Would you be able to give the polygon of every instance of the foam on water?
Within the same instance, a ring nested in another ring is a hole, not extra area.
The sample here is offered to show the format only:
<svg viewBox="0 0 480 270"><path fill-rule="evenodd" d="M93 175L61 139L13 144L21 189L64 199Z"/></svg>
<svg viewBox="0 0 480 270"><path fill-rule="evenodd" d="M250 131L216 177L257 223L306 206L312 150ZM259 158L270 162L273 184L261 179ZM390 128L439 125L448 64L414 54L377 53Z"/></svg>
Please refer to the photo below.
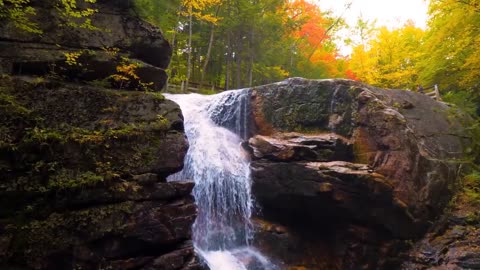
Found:
<svg viewBox="0 0 480 270"><path fill-rule="evenodd" d="M165 95L180 105L184 116L185 131L190 145L185 160L184 170L169 177L169 181L190 179L195 181L195 186L193 192L198 209L198 215L193 227L193 241L198 254L203 257L212 270L235 270L274 269L267 259L250 246L253 233L250 220L252 207L251 184L248 154L244 152L241 146L242 139L247 139L249 135L248 119L247 114L249 110L249 90L226 91L218 95L206 96L196 94L180 95Z"/></svg>

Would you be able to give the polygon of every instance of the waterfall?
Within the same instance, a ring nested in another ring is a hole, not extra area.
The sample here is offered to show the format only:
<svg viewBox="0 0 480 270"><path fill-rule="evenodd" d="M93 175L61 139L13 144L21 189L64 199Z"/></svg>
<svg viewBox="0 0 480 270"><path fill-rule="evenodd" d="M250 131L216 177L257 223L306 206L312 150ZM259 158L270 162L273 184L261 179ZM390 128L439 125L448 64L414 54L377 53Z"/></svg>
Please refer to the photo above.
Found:
<svg viewBox="0 0 480 270"><path fill-rule="evenodd" d="M197 252L206 262L211 270L235 270L274 269L267 259L251 246L253 231L250 219L252 208L250 165L248 154L244 152L241 146L242 140L247 139L250 131L248 118L250 91L246 90L228 91L216 95L206 96L197 94L179 95L165 95L170 99L178 103L182 110L184 117L185 130L190 146L185 159L184 169L180 172L169 177L169 181L191 179L195 181L195 186L193 192L198 209L198 215L192 229L193 233L193 241Z"/></svg>

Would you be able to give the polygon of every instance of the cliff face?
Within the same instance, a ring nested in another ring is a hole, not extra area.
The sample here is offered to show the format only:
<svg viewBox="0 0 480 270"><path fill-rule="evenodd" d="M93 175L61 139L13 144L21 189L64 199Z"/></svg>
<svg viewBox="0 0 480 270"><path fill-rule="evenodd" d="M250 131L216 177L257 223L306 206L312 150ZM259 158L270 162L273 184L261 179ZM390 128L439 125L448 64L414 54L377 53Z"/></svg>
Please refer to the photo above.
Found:
<svg viewBox="0 0 480 270"><path fill-rule="evenodd" d="M171 53L170 46L159 31L134 16L129 6L130 1L104 0L97 3L98 12L90 19L99 30L58 26L64 22L51 1L32 1L37 13L32 20L39 23L43 31L42 35L24 34L9 23L1 24L0 30L0 84L0 269L200 269L191 241L191 228L196 216L196 210L191 193L193 182L167 183L165 179L168 175L181 170L188 145L183 128L183 119L179 107L159 94L150 92L129 92L103 88L84 82L104 79L116 72L124 56L141 65L136 71L144 82L153 82L156 90L161 89L166 79L164 68L168 65ZM73 66L65 62L68 53L80 53Z"/></svg>
<svg viewBox="0 0 480 270"><path fill-rule="evenodd" d="M36 11L36 15L31 17L31 21L38 24L43 33L39 35L20 31L13 22L3 22L0 26L0 72L18 75L57 75L80 81L100 81L116 73L116 67L122 64L122 57L141 66L135 71L144 83L153 83L152 88L157 91L162 89L166 81L167 76L164 70L169 65L171 54L171 47L158 29L138 18L127 0L102 0L95 4L94 8L99 10L90 17L94 29L68 26L74 19L63 16L56 10L55 1L33 1L33 6ZM77 54L75 63L67 63L66 58L67 53Z"/></svg>
<svg viewBox="0 0 480 270"><path fill-rule="evenodd" d="M458 165L453 160L462 156L462 130L457 120L451 118L448 107L425 96L413 92L393 90L382 90L351 81L339 80L327 80L317 81L294 78L275 84L253 88L252 100L253 116L259 133L248 141L253 155L252 165L253 193L261 209L262 214L257 222L259 230L258 243L265 250L280 259L285 266L296 266L311 269L391 269L399 266L405 258L399 252L407 250L411 240L418 239L441 213L451 197L457 181Z"/></svg>
<svg viewBox="0 0 480 270"><path fill-rule="evenodd" d="M100 267L118 269L175 269L180 266L193 270L196 265L191 242L191 226L195 218L196 210L190 193L194 183L165 183L166 176L181 169L188 145L184 133L180 109L176 104L155 94L95 89L90 87L55 83L51 85L32 82L27 79L6 79L1 80L1 116L2 128L0 148L0 203L2 211L0 215L0 260L3 269L96 269Z"/></svg>

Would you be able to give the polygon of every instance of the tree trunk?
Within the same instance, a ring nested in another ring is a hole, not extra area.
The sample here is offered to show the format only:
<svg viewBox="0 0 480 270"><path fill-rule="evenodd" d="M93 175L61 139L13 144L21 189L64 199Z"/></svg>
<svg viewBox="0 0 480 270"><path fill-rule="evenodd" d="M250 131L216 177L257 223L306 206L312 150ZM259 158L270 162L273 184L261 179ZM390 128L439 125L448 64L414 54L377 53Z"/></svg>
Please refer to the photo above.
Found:
<svg viewBox="0 0 480 270"><path fill-rule="evenodd" d="M180 13L181 5L178 9L177 13L177 17L176 22L173 28L172 39L170 43L172 51L172 56L171 60L173 63L173 58L175 55L175 51L176 33L177 33L176 28L177 28L180 16ZM169 80L172 76L173 75L173 71L172 69L168 69L170 70L170 74L167 77L165 88L165 90L169 91L168 90L169 86ZM177 59L178 61L178 58Z"/></svg>
<svg viewBox="0 0 480 270"><path fill-rule="evenodd" d="M214 39L214 33L215 25L212 25L210 35L209 43L206 56L202 67L201 73L200 84L200 88L203 84L206 71L209 61L211 53L211 51Z"/></svg>
<svg viewBox="0 0 480 270"><path fill-rule="evenodd" d="M307 59L310 61L314 54L317 49L318 48L319 48L322 43L327 37L329 32L337 25L342 22L342 19L345 12L351 7L352 3L351 1L345 4L345 8L343 12L326 30L322 37L313 49L309 55L309 56Z"/></svg>
<svg viewBox="0 0 480 270"><path fill-rule="evenodd" d="M189 36L188 41L187 68L187 73L185 87L186 91L188 91L188 87L191 74L191 65L192 45L192 21L193 23L192 15L192 11L193 13L192 7L189 7Z"/></svg>
<svg viewBox="0 0 480 270"><path fill-rule="evenodd" d="M235 52L236 71L236 79L235 77L236 83L236 88L238 89L242 88L241 75L241 64L242 58L241 60L242 45L241 34L239 35L239 39L237 42L237 49Z"/></svg>
<svg viewBox="0 0 480 270"><path fill-rule="evenodd" d="M201 88L203 86L204 78L209 61L210 60L211 52L212 46L213 48L214 36L215 24L212 23L209 41L207 52L204 63L203 64L201 72L200 85ZM219 16L218 15L220 9L220 6L218 6L216 10L215 16Z"/></svg>
<svg viewBox="0 0 480 270"><path fill-rule="evenodd" d="M248 87L252 87L253 81L253 68L254 64L253 57L251 54L249 64L248 81Z"/></svg>
<svg viewBox="0 0 480 270"><path fill-rule="evenodd" d="M250 31L250 35L249 50L250 54L249 57L249 61L248 80L248 86L251 87L252 87L253 81L253 77L254 59L254 52L253 45L252 45L254 42L254 30L253 27Z"/></svg>
<svg viewBox="0 0 480 270"><path fill-rule="evenodd" d="M229 31L227 34L227 50L226 54L225 72L225 90L229 90L230 73L230 69L231 51L231 44L230 40L232 39L230 37L231 35Z"/></svg>

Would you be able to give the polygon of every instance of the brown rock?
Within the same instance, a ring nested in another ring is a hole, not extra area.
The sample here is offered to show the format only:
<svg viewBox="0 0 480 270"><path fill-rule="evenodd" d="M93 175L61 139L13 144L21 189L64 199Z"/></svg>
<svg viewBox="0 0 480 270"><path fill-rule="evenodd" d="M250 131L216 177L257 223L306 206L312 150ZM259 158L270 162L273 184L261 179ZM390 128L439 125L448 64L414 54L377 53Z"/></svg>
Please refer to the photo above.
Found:
<svg viewBox="0 0 480 270"><path fill-rule="evenodd" d="M455 180L457 166L447 161L452 158L460 157L462 152L462 128L450 122L447 116L448 107L425 96L407 91L393 90L386 91L351 81L341 80L306 80L295 78L275 84L253 88L253 111L255 120L261 119L260 127L267 123L279 132L305 132L296 136L302 138L303 142L296 141L291 138L284 139L276 135L269 137L257 136L251 139L250 144L254 151L254 157L269 160L273 162L343 160L367 164L371 170L383 176L393 187L393 201L397 200L405 204L414 218L412 222L422 231L440 213L451 195L447 185ZM312 154L312 145L305 143L305 139L311 139L314 130L315 134L328 133L334 138L347 138L330 142L330 147L316 138L318 151L337 151L340 144L353 145L353 157L349 159L339 155L333 155L323 160ZM410 104L407 109L396 104ZM332 127L331 115L335 115L335 122Z"/></svg>
<svg viewBox="0 0 480 270"><path fill-rule="evenodd" d="M480 186L477 181L466 179L465 185L456 197L455 201L424 237L414 245L413 249L408 254L408 258L403 264L401 269L409 270L424 269L434 270L435 269L480 269L480 213L478 210L479 202L473 195Z"/></svg>
<svg viewBox="0 0 480 270"><path fill-rule="evenodd" d="M281 239L270 232L261 245L272 256L285 263L285 267L304 267L308 269L393 269L398 268L408 247L408 239L419 238L439 215L451 197L453 191L448 186L455 186L459 166L449 161L462 156L463 128L448 118L450 108L423 95L407 91L379 89L348 80L307 80L299 78L292 78L279 83L253 88L252 99L252 119L257 123L259 135L250 139L249 144L252 150L252 191L261 209L262 218L284 225L288 228L290 237L282 235ZM273 248L275 241L281 241L293 251L287 255L284 250ZM322 262L311 260L308 256L322 257Z"/></svg>
<svg viewBox="0 0 480 270"><path fill-rule="evenodd" d="M352 219L368 223L373 223L383 227L396 236L401 238L416 234L415 221L405 204L398 204L398 200L393 195L393 185L383 177L377 178L377 174L369 173L367 165L336 161L334 162L291 162L287 163L253 162L252 167L253 188L255 197L261 204L265 215L291 225L304 222L320 223L326 219L332 222L344 219Z"/></svg>
<svg viewBox="0 0 480 270"><path fill-rule="evenodd" d="M194 269L195 257L191 242L191 228L196 216L196 209L191 192L193 188L193 182L165 182L165 176L181 170L188 145L183 130L183 122L179 106L157 94L133 92L122 92L57 82L38 85L27 78L5 78L1 80L2 87L0 96L7 97L16 106L0 106L0 117L7 144L0 146L0 173L2 177L0 190L0 269L148 269L157 258L166 255L184 269Z"/></svg>
<svg viewBox="0 0 480 270"><path fill-rule="evenodd" d="M344 138L335 134L329 134L307 135L295 133L278 133L270 137L257 135L249 139L249 145L253 150L253 154L255 158L259 159L263 158L275 161L293 161L298 160L319 161L342 160L352 160L353 156L352 149L350 143Z"/></svg>
<svg viewBox="0 0 480 270"><path fill-rule="evenodd" d="M186 266L191 264L190 260L196 260L191 242L184 243L191 238L191 227L195 219L196 209L192 199L189 194L193 185L189 184L189 189L179 188L171 195L166 194L160 198L154 198L144 191L138 191L139 195L131 195L123 198L116 196L111 199L110 203L106 205L99 203L109 197L102 194L84 190L90 197L89 203L84 201L84 205L94 205L81 210L70 210L66 211L62 208L57 208L58 213L52 213L43 220L28 222L20 228L11 227L6 231L13 236L13 243L8 250L8 255L3 253L0 259L12 265L26 265L34 269L67 269L74 262L77 267L92 268L112 266L116 269L138 269L143 266L147 269L175 269L179 268L150 268L146 266L159 264L152 255L163 258L164 254L168 254L168 262L175 261L177 266ZM174 187L185 184L179 183L160 183L157 185L170 185ZM61 207L71 207L75 205L69 204ZM134 197L137 201L131 201L129 197ZM35 255L35 260L29 257Z"/></svg>

